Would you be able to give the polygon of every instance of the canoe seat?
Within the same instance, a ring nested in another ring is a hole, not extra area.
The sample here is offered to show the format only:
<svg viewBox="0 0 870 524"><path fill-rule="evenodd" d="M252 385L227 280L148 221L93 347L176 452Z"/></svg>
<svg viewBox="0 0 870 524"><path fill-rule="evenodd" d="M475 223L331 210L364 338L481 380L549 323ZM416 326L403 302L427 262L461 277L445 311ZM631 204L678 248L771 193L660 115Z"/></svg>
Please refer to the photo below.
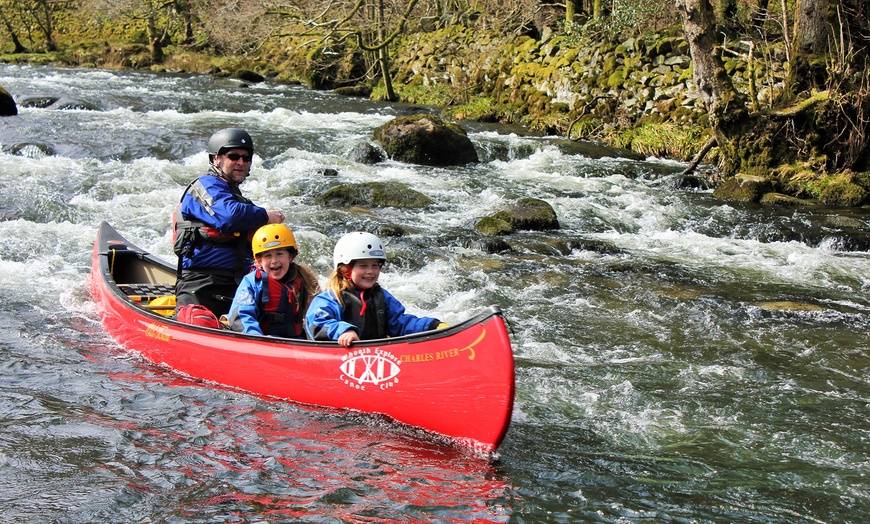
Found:
<svg viewBox="0 0 870 524"><path fill-rule="evenodd" d="M158 297L176 294L174 285L160 284L119 284L118 287L128 296L134 296L138 297L142 300L153 300Z"/></svg>

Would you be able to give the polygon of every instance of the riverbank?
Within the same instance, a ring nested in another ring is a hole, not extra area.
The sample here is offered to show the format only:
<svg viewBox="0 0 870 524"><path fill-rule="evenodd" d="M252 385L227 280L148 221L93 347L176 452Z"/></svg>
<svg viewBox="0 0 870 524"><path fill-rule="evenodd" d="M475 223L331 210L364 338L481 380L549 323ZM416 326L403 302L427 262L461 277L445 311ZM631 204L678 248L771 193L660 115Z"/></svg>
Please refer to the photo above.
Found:
<svg viewBox="0 0 870 524"><path fill-rule="evenodd" d="M640 37L614 41L594 41L576 34L545 31L538 37L494 34L456 25L405 35L396 40L391 58L395 91L402 102L438 107L445 119L496 122L521 125L529 131L603 143L649 156L689 162L712 137L707 112L694 84L692 61L679 26ZM166 47L164 63L153 64L145 44L99 42L70 51L39 55L0 55L0 61L201 73L233 78L246 82L270 81L306 85L314 89L334 89L344 94L384 99L384 83L365 79L362 55L351 49L330 49L330 58L309 42L286 37L246 57L215 57L196 53L185 47ZM847 173L830 177L809 166L786 166L770 171L768 193L783 194L791 198L766 198L777 205L806 205L816 201L831 207L849 207L863 204L870 190L869 177ZM762 108L776 98L785 77L784 52L773 47L763 62L734 50L725 67L736 87L745 93L754 93ZM687 185L706 187L718 186L719 178L715 166L720 160L715 146L704 156L701 170ZM723 198L744 201L746 191L722 193ZM763 198L752 193L752 202Z"/></svg>

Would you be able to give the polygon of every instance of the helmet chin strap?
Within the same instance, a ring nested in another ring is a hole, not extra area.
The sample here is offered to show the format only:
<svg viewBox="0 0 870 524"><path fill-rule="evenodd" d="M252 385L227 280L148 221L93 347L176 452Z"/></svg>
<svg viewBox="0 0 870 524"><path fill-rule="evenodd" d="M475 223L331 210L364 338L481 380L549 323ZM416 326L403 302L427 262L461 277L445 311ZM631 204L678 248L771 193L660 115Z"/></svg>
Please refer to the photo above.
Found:
<svg viewBox="0 0 870 524"><path fill-rule="evenodd" d="M216 165L217 164L212 163L210 166L210 171L214 173L215 175L228 181L229 180L227 176L223 171L223 170Z"/></svg>
<svg viewBox="0 0 870 524"><path fill-rule="evenodd" d="M232 180L229 175L226 174L221 168L212 163L210 168L213 173L226 181L231 184L238 184ZM246 180L250 175L250 169L245 175Z"/></svg>

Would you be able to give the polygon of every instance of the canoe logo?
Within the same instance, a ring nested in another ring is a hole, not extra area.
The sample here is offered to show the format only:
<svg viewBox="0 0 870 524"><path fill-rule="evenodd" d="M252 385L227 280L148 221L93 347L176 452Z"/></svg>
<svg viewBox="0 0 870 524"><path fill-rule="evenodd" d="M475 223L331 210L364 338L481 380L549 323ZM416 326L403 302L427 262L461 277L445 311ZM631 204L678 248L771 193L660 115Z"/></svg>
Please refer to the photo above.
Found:
<svg viewBox="0 0 870 524"><path fill-rule="evenodd" d="M343 382L347 385L356 389L365 390L367 386L373 386L382 390L388 389L398 383L398 376L401 370L398 358L391 353L377 348L362 348L343 355L340 367Z"/></svg>

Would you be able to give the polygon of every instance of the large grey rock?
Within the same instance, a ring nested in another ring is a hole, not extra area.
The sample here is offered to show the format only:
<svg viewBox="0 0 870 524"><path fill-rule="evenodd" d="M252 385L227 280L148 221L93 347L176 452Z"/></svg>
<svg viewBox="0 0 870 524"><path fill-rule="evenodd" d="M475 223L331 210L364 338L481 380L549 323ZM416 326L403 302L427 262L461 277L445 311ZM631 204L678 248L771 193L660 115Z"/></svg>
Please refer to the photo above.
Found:
<svg viewBox="0 0 870 524"><path fill-rule="evenodd" d="M394 118L374 131L374 139L381 144L388 156L396 161L432 166L448 166L463 165L478 161L476 150L464 130L458 124L446 123L436 116L425 114L419 114Z"/></svg>
<svg viewBox="0 0 870 524"><path fill-rule="evenodd" d="M433 200L427 196L411 189L406 184L391 182L372 182L356 184L341 184L330 189L316 198L315 203L330 207L384 207L407 208L423 208L432 204Z"/></svg>

